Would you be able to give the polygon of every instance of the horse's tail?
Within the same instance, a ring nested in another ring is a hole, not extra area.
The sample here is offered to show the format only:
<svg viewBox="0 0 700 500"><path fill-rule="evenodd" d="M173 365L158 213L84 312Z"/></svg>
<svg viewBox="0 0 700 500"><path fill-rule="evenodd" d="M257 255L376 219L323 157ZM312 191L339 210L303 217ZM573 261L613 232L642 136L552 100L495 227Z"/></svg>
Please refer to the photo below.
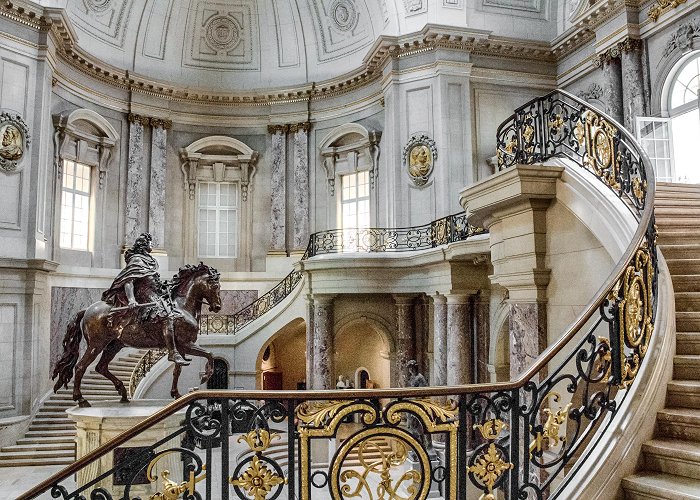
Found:
<svg viewBox="0 0 700 500"><path fill-rule="evenodd" d="M58 391L61 386L67 387L74 374L74 368L78 360L80 353L80 344L82 337L81 322L85 314L85 310L78 313L68 326L63 342L64 354L57 363L52 375L52 380L58 378L54 386L54 393Z"/></svg>

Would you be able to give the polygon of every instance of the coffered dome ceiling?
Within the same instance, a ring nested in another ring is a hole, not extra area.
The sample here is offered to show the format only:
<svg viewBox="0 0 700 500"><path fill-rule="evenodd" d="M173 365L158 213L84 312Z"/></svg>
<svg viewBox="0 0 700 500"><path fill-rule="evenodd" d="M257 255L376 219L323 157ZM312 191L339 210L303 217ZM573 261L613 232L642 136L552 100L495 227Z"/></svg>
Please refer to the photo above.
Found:
<svg viewBox="0 0 700 500"><path fill-rule="evenodd" d="M222 89L249 89L291 86L335 77L359 67L371 44L384 30L389 21L386 1L371 0L129 0L68 0L67 12L78 35L78 45L89 54L109 64L145 77L177 86Z"/></svg>

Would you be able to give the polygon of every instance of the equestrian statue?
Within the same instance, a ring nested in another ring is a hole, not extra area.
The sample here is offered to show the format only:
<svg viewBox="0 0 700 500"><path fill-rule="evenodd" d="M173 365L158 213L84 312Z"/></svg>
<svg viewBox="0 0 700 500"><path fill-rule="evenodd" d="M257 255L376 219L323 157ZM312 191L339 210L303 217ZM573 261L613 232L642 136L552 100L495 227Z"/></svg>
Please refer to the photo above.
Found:
<svg viewBox="0 0 700 500"><path fill-rule="evenodd" d="M73 399L82 407L91 406L82 395L80 387L84 372L97 356L102 353L95 370L110 380L120 395L122 402L128 402L127 387L107 368L110 362L124 346L142 348L167 348L169 360L175 364L171 393L172 397L179 397L177 383L182 367L190 361L187 355L207 358L206 370L200 381L205 383L213 374L213 355L196 344L202 304L207 303L210 311L216 313L221 309L219 274L217 270L202 263L196 266L188 265L181 268L171 281L161 281L157 262L152 256L152 239L150 234L144 233L137 238L133 246L125 252L126 266L115 279L111 287L102 294L102 299L77 314L68 326L63 342L64 353L53 372L52 379L58 378L54 386L54 393L62 386L66 387L74 375ZM80 358L80 342L84 336L87 343L85 353Z"/></svg>

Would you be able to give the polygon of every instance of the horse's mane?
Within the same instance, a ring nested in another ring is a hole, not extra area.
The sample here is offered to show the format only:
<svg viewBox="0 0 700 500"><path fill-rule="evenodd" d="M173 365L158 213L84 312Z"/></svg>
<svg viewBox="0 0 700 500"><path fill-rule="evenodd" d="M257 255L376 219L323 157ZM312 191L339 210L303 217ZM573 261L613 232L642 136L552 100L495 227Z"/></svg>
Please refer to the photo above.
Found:
<svg viewBox="0 0 700 500"><path fill-rule="evenodd" d="M169 281L168 284L172 298L176 297L182 290L181 289L193 279L198 274L205 272L207 273L210 279L219 279L220 274L217 270L201 262L197 265L187 265L180 267L178 273L173 276L172 280Z"/></svg>

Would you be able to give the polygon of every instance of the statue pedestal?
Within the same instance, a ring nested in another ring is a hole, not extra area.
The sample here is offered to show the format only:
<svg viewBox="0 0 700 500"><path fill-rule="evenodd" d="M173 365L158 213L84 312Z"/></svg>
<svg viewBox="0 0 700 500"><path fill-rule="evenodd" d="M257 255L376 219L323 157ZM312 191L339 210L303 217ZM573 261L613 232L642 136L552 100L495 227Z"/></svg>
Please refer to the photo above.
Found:
<svg viewBox="0 0 700 500"><path fill-rule="evenodd" d="M76 457L79 459L113 438L137 424L172 401L168 400L137 400L127 404L114 402L94 403L92 407L86 408L75 407L67 410L68 415L76 424ZM179 429L183 418L184 411L170 416L134 437L97 461L78 471L76 481L78 487L85 485L113 467L116 455L118 463L123 463L130 454L151 446ZM158 480L153 482L146 480L146 468L137 475L130 488L129 497L139 496L143 498L149 497L162 489L161 480L163 471L169 471L169 478L179 483L182 479L182 465L180 453L173 453L165 456L157 462L153 468L153 474L158 476ZM135 470L128 473L109 475L82 493L86 498L95 488L103 488L115 498L122 497L126 486ZM180 434L157 448L156 452L180 446L184 434Z"/></svg>

